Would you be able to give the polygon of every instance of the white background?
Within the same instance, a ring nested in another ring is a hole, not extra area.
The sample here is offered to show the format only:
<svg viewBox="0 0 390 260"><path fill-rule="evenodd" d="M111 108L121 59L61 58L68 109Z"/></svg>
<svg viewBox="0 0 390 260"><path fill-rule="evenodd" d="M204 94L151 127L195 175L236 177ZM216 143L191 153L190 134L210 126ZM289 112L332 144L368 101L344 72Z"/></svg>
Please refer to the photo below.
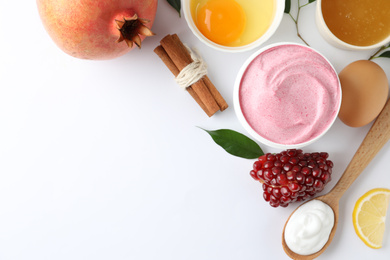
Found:
<svg viewBox="0 0 390 260"><path fill-rule="evenodd" d="M110 61L90 61L77 59L64 54L51 40L42 26L35 2L31 1L1 1L0 6L0 260L87 259L182 260L235 259L288 259L281 246L282 229L288 216L299 204L294 204L286 208L272 208L263 200L261 185L249 176L253 161L231 156L213 142L211 138L196 126L211 129L229 128L247 134L236 118L232 102L233 83L240 66L255 50L239 54L231 54L219 52L204 45L193 36L185 22L165 0L160 0L153 30L157 35L144 41L141 50L136 49L126 55ZM170 72L153 51L163 37L174 32L189 46L198 48L209 67L209 76L230 105L227 110L208 118L188 94L177 86ZM356 200L368 190L378 187L390 188L390 174L389 170L390 144L387 144L340 200L340 218L337 233L331 245L318 259L390 259L390 226L386 231L383 249L375 250L364 245L354 232L351 215ZM333 178L324 192L329 191L336 183L370 127L351 128L338 121L321 140L305 148L306 152L327 151L335 164ZM322 39L315 26L315 3L302 9L300 26L303 37L330 60L338 72L352 61L369 57L372 52L351 52L333 48ZM300 42L291 18L284 14L281 26L267 44L282 41ZM390 79L390 59L376 59L377 63L381 65ZM279 152L263 145L264 152Z"/></svg>

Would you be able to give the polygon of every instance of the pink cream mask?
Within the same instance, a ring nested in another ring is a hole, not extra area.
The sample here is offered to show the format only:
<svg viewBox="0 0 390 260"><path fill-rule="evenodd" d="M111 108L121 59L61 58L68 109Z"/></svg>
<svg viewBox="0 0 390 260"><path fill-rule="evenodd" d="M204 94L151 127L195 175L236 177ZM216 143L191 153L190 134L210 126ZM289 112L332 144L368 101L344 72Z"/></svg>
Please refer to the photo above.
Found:
<svg viewBox="0 0 390 260"><path fill-rule="evenodd" d="M260 50L248 59L237 76L234 101L237 115L247 130L260 141L270 146L279 148L300 147L310 144L323 135L330 127L336 119L341 104L341 89L337 74L332 66L322 55L310 48L302 45L290 43L273 45Z"/></svg>

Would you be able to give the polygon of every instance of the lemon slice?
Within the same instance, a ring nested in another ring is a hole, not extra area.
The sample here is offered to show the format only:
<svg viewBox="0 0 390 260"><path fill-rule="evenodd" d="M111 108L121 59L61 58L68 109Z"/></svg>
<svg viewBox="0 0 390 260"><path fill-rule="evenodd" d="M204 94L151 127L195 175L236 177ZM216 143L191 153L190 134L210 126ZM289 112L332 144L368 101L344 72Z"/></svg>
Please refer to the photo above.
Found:
<svg viewBox="0 0 390 260"><path fill-rule="evenodd" d="M382 188L377 188L369 191L359 198L356 203L353 212L353 223L355 231L362 241L369 247L377 249L382 247L383 235L384 235L386 214L387 210L390 200L390 190Z"/></svg>

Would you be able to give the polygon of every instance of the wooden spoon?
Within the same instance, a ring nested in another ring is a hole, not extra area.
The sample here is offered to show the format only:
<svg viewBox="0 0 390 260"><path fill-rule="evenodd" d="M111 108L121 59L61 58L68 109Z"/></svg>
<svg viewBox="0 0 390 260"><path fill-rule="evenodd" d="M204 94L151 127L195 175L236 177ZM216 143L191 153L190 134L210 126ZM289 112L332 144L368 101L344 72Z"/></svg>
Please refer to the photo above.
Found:
<svg viewBox="0 0 390 260"><path fill-rule="evenodd" d="M328 240L321 250L311 255L300 255L290 250L285 241L284 236L286 225L284 227L282 238L282 246L287 255L293 259L301 260L314 259L324 252L331 242L335 234L339 216L339 201L344 193L386 143L390 138L390 98L377 118L350 162L340 179L334 187L328 194L313 199L319 200L329 205L333 209L335 221ZM286 223L288 222L291 216L295 211L290 216Z"/></svg>

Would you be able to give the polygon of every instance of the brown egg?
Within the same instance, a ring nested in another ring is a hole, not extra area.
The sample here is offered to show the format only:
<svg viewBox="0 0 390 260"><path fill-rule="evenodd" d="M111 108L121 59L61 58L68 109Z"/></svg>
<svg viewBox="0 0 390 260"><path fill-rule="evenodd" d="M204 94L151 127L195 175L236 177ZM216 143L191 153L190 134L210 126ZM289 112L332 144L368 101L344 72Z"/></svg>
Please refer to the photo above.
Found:
<svg viewBox="0 0 390 260"><path fill-rule="evenodd" d="M359 60L347 65L339 74L342 91L342 101L339 114L339 118L347 125L353 127L360 127L368 124L376 118L383 108L388 98L389 86L387 76L381 67L374 62L366 60Z"/></svg>

